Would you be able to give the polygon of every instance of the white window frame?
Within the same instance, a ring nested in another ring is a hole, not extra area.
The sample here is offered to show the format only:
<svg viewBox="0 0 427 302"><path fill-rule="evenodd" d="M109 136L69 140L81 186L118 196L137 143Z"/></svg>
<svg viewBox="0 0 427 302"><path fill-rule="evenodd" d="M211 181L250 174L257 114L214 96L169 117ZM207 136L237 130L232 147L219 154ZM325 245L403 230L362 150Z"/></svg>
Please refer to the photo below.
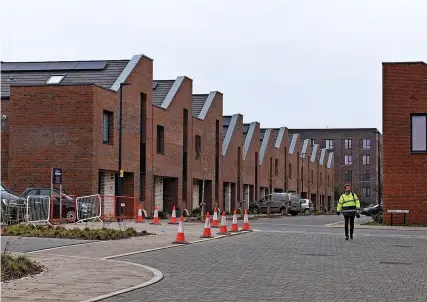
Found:
<svg viewBox="0 0 427 302"><path fill-rule="evenodd" d="M345 163L343 164L348 165L352 165L352 155L345 155L344 160L345 158Z"/></svg>

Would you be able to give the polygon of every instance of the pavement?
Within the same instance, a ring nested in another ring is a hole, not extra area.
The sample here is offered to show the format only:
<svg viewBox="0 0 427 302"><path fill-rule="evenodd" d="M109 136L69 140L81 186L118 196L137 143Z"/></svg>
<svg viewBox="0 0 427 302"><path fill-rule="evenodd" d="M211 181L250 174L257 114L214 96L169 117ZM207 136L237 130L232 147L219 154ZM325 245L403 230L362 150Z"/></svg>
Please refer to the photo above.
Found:
<svg viewBox="0 0 427 302"><path fill-rule="evenodd" d="M200 239L203 223L185 223L185 235L195 244L170 246L175 237L177 226L165 223L160 226L145 224L127 224L140 230L144 229L157 235L116 241L79 243L75 242L57 243L63 246L53 247L53 241L49 245L50 249L38 250L43 243L37 246L31 240L39 239L22 238L17 251L24 251L32 258L53 263L45 274L2 285L2 301L36 301L46 296L46 301L246 301L427 301L427 228L387 228L383 229L363 228L359 224L370 220L366 218L356 220L355 240L345 242L341 216L311 216L250 220L254 232L211 240ZM77 227L100 227L101 224L90 224ZM121 228L118 224L113 223L107 227ZM212 228L213 236L219 230Z"/></svg>

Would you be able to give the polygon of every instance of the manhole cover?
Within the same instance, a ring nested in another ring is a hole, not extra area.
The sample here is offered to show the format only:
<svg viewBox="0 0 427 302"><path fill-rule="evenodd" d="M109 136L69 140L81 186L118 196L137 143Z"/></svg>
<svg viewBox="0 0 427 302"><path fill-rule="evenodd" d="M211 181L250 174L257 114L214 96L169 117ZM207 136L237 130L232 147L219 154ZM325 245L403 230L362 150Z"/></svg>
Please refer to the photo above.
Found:
<svg viewBox="0 0 427 302"><path fill-rule="evenodd" d="M380 261L380 264L396 265L411 265L412 263L403 262L393 261Z"/></svg>

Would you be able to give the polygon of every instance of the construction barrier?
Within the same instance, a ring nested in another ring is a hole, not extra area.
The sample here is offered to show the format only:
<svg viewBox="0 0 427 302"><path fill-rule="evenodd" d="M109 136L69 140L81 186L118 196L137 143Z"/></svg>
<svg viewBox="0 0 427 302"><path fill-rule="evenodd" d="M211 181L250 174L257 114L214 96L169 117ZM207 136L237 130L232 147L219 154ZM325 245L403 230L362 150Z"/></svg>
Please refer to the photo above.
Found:
<svg viewBox="0 0 427 302"><path fill-rule="evenodd" d="M77 222L92 221L96 221L98 220L102 222L101 217L102 213L101 208L101 197L98 193L94 195L91 195L79 197L76 199L77 209Z"/></svg>
<svg viewBox="0 0 427 302"><path fill-rule="evenodd" d="M101 201L101 219L109 221L109 220L126 219L134 219L137 217L138 209L137 199L135 197L121 196L114 196L100 195ZM121 208L120 210L122 214L118 216L117 205Z"/></svg>
<svg viewBox="0 0 427 302"><path fill-rule="evenodd" d="M50 224L51 200L49 196L33 195L27 196L26 215L26 220L27 224Z"/></svg>
<svg viewBox="0 0 427 302"><path fill-rule="evenodd" d="M62 194L61 196L57 195L52 195L50 201L51 205L50 216L50 223L58 223L75 222L76 220L77 207L76 206L76 200L75 196L71 195ZM62 214L60 208L62 203Z"/></svg>

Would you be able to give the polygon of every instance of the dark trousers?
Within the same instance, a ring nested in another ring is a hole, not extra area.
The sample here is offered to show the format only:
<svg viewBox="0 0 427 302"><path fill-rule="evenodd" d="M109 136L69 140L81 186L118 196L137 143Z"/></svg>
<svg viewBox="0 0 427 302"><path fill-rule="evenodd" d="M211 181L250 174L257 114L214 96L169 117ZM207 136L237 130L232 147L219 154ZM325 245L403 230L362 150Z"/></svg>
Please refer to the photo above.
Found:
<svg viewBox="0 0 427 302"><path fill-rule="evenodd" d="M349 222L350 224L350 236L353 236L354 229L354 225L355 215L353 214L349 214L351 215L344 215L345 221L345 236L348 237L349 233Z"/></svg>

